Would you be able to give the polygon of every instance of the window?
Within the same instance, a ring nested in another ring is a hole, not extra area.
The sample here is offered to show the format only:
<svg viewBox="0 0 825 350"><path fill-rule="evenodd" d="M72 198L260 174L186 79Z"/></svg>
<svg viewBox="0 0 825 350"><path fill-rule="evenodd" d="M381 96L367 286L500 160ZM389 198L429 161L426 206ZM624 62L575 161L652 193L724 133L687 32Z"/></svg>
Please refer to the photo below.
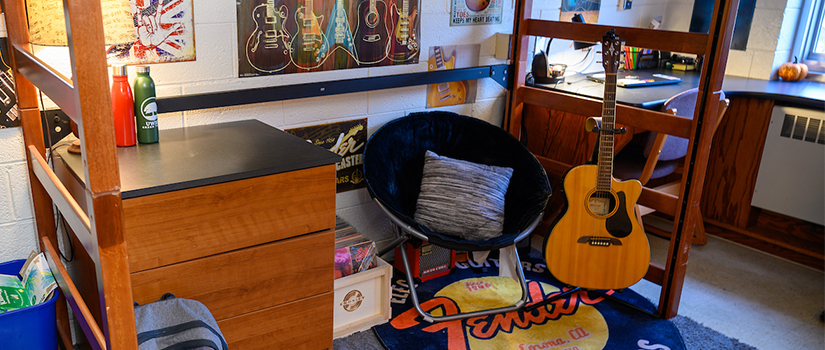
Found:
<svg viewBox="0 0 825 350"><path fill-rule="evenodd" d="M800 31L797 33L804 33L800 52L802 56L803 62L807 64L812 71L825 72L825 1L821 0L816 0L811 2L810 15L804 16L807 12L803 10L803 16L800 21Z"/></svg>

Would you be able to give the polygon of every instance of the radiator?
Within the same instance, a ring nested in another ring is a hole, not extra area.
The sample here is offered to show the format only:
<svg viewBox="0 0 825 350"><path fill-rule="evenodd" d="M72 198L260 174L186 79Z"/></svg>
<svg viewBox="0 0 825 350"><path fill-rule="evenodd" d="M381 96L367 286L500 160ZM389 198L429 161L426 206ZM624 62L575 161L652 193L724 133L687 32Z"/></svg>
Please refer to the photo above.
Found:
<svg viewBox="0 0 825 350"><path fill-rule="evenodd" d="M753 206L822 225L825 224L825 111L778 106L773 109L752 200Z"/></svg>

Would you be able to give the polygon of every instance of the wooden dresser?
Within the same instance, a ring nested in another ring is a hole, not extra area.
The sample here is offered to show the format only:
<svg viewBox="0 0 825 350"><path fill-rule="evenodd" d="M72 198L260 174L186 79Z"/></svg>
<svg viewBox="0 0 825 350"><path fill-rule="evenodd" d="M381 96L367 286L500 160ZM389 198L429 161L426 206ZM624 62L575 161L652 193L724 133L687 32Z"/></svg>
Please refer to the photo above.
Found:
<svg viewBox="0 0 825 350"><path fill-rule="evenodd" d="M160 131L160 143L117 149L122 188L124 232L134 302L145 304L156 300L169 291L178 297L201 301L211 310L232 349L323 349L332 347L333 309L333 262L335 211L335 163L341 159L338 155L255 120L250 120ZM82 207L86 208L83 185L81 157L66 152L66 146L55 150L55 171ZM95 293L96 283L90 258L81 254L68 266L74 279L80 281L81 294ZM100 324L100 310L92 310Z"/></svg>

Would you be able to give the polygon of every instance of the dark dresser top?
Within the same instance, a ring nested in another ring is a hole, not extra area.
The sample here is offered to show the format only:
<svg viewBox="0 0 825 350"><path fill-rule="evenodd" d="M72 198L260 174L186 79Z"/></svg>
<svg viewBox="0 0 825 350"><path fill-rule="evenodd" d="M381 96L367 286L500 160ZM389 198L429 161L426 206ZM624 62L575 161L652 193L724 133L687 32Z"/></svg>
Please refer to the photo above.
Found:
<svg viewBox="0 0 825 350"><path fill-rule="evenodd" d="M241 121L165 130L160 130L160 142L153 144L139 144L133 147L118 147L118 160L121 180L121 196L125 199L279 173L332 164L340 161L341 156L256 120ZM81 156L67 153L66 147L58 147L55 152L83 183Z"/></svg>
<svg viewBox="0 0 825 350"><path fill-rule="evenodd" d="M725 76L722 89L728 97L748 97L774 100L781 104L795 107L816 109L820 110L825 109L825 84L812 81L791 82L762 80L731 76ZM684 80L677 84L661 85L629 88L617 87L616 96L616 102L632 106L649 109L660 109L667 99L681 92L698 86L700 82L700 75L698 71L678 71L660 68L647 71L653 73L659 73L679 77ZM554 84L536 84L532 86L566 92L602 100L604 88L602 84L589 80L582 75L565 76L565 82Z"/></svg>

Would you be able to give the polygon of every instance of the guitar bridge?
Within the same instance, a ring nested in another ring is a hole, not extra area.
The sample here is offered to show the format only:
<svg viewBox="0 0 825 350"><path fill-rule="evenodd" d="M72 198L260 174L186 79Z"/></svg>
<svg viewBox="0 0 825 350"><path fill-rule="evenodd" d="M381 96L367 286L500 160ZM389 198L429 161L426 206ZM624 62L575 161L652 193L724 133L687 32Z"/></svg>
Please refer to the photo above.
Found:
<svg viewBox="0 0 825 350"><path fill-rule="evenodd" d="M594 236L583 236L578 239L577 242L578 243L588 244L592 246L602 246L607 247L613 245L621 246L622 242L618 239L612 237Z"/></svg>

